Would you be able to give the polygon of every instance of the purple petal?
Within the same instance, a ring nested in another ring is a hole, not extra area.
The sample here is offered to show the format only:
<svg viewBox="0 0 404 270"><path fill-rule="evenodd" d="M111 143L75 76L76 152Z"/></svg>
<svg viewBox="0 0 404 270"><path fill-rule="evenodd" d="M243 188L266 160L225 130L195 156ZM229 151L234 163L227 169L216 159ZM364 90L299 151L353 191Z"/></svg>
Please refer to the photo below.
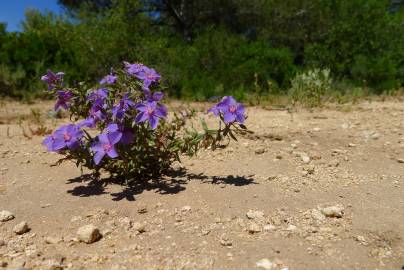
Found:
<svg viewBox="0 0 404 270"><path fill-rule="evenodd" d="M101 143L97 143L93 144L90 148L92 151L97 152L104 151L104 149Z"/></svg>
<svg viewBox="0 0 404 270"><path fill-rule="evenodd" d="M105 156L105 152L103 151L98 151L100 152L96 152L96 154L94 156L94 161L97 166L101 161L104 156Z"/></svg>
<svg viewBox="0 0 404 270"><path fill-rule="evenodd" d="M118 131L118 125L114 123L113 124L109 124L106 129L107 131L111 133L111 132L115 132Z"/></svg>
<svg viewBox="0 0 404 270"><path fill-rule="evenodd" d="M80 143L76 140L72 141L70 141L66 143L67 147L70 149L75 149L79 147Z"/></svg>
<svg viewBox="0 0 404 270"><path fill-rule="evenodd" d="M53 146L53 148L56 152L56 150L60 150L64 148L66 145L64 138L63 137L61 138L56 138L54 141Z"/></svg>
<svg viewBox="0 0 404 270"><path fill-rule="evenodd" d="M165 95L161 92L155 92L152 97L152 100L156 101L160 101L163 97Z"/></svg>
<svg viewBox="0 0 404 270"><path fill-rule="evenodd" d="M227 112L224 115L224 122L227 124L235 121L236 117L237 116L233 113Z"/></svg>
<svg viewBox="0 0 404 270"><path fill-rule="evenodd" d="M104 134L102 133L98 135L98 137L99 141L103 144L109 144L110 142L108 137L107 134Z"/></svg>
<svg viewBox="0 0 404 270"><path fill-rule="evenodd" d="M244 114L237 114L236 117L236 121L240 123L241 124L243 124L245 120L245 118Z"/></svg>
<svg viewBox="0 0 404 270"><path fill-rule="evenodd" d="M118 143L122 136L122 133L120 132L112 132L107 135L110 143L113 145L117 143Z"/></svg>
<svg viewBox="0 0 404 270"><path fill-rule="evenodd" d="M159 121L159 119L160 118L151 116L150 118L149 116L149 122L152 129L156 129Z"/></svg>
<svg viewBox="0 0 404 270"><path fill-rule="evenodd" d="M58 111L61 105L62 105L60 100L57 100L56 105L55 103L54 110L57 111Z"/></svg>
<svg viewBox="0 0 404 270"><path fill-rule="evenodd" d="M148 117L147 113L144 112L140 112L140 114L139 112L135 118L135 123L138 123L146 121Z"/></svg>
<svg viewBox="0 0 404 270"><path fill-rule="evenodd" d="M121 142L124 144L130 144L132 141L134 136L132 132L130 131L124 131L122 134Z"/></svg>
<svg viewBox="0 0 404 270"><path fill-rule="evenodd" d="M119 156L115 148L114 147L110 149L107 153L107 155L111 158L115 158Z"/></svg>
<svg viewBox="0 0 404 270"><path fill-rule="evenodd" d="M157 107L155 111L156 116L163 118L167 116L167 110L166 106L162 105L161 105Z"/></svg>
<svg viewBox="0 0 404 270"><path fill-rule="evenodd" d="M142 103L139 103L135 105L135 109L142 112L147 111L148 107L146 104Z"/></svg>

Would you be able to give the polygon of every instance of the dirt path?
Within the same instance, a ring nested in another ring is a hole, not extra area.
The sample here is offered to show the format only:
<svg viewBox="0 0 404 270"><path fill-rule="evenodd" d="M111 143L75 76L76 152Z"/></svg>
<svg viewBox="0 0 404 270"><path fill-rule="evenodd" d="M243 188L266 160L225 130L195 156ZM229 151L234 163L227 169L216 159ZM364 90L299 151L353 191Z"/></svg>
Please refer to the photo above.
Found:
<svg viewBox="0 0 404 270"><path fill-rule="evenodd" d="M2 104L0 111L0 209L12 212L16 218L0 223L0 267L12 269L278 269L305 269L404 269L404 162L404 103L366 103L342 109L317 110L313 113L302 111L291 116L288 112L249 108L247 126L256 132L254 136L243 138L226 149L213 152L203 152L196 158L176 165L177 175L166 178L166 183L130 188L112 184L105 186L87 176L81 177L80 170L69 162L57 167L50 167L60 156L45 152L40 137L27 138L23 136L15 113L29 115L29 109L33 106L45 111L52 106L48 103L26 106L13 103ZM88 224L96 225L104 237L90 245L77 240L77 229ZM13 232L13 227L25 220L31 231L18 235Z"/></svg>

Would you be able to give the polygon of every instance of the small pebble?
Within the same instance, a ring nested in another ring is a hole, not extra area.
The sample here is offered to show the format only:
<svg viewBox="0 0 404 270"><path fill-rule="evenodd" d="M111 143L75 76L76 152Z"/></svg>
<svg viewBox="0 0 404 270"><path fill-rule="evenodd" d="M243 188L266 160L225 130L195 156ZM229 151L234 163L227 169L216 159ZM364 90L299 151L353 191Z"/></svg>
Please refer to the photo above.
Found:
<svg viewBox="0 0 404 270"><path fill-rule="evenodd" d="M344 214L344 207L340 205L334 205L336 206L332 206L321 209L321 212L327 217L331 217L342 218Z"/></svg>
<svg viewBox="0 0 404 270"><path fill-rule="evenodd" d="M91 224L89 225L85 225L79 228L77 232L79 242L80 241L89 244L93 243L99 240L102 236L100 233L99 229L95 226Z"/></svg>
<svg viewBox="0 0 404 270"><path fill-rule="evenodd" d="M13 231L14 232L19 235L23 234L29 231L30 229L26 221L23 221L14 226Z"/></svg>
<svg viewBox="0 0 404 270"><path fill-rule="evenodd" d="M3 222L8 221L14 219L14 214L9 211L5 210L1 210L3 211L0 211L0 221Z"/></svg>

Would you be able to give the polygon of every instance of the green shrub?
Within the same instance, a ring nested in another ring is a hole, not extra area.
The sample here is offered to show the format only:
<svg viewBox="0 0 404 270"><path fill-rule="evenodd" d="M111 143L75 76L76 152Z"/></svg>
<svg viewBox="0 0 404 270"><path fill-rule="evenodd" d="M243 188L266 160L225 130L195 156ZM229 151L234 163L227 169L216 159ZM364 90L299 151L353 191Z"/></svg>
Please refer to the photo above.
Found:
<svg viewBox="0 0 404 270"><path fill-rule="evenodd" d="M292 81L292 86L289 93L294 105L297 101L298 102L306 106L312 107L317 106L321 106L325 94L331 89L332 81L330 75L330 69L325 69L321 70L319 69L315 69L302 73L298 74Z"/></svg>

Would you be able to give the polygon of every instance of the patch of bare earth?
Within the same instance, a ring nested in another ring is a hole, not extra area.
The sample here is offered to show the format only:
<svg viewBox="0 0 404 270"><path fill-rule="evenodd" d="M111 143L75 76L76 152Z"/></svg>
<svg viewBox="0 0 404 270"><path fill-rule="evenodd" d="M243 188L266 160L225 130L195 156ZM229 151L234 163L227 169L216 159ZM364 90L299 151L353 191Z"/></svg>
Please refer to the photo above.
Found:
<svg viewBox="0 0 404 270"><path fill-rule="evenodd" d="M300 111L292 116L287 111L271 111L258 108L248 108L247 126L256 133L241 138L226 149L202 152L192 160L185 158L182 164L176 164L176 174L165 178L160 184L146 184L130 188L91 180L90 176L84 175L71 163L64 163L60 166L51 166L61 157L56 154L47 153L41 143L42 137L34 136L30 139L23 135L21 127L28 123L15 120L19 114L29 115L29 106L13 103L3 104L0 113L0 214L0 223L0 268L11 269L286 269L402 269L404 263L404 104L396 102L383 103L364 103L353 107L348 112L337 109L325 109L312 112ZM49 103L32 105L45 111L53 106ZM54 123L48 119L47 125L53 129L66 119Z"/></svg>

